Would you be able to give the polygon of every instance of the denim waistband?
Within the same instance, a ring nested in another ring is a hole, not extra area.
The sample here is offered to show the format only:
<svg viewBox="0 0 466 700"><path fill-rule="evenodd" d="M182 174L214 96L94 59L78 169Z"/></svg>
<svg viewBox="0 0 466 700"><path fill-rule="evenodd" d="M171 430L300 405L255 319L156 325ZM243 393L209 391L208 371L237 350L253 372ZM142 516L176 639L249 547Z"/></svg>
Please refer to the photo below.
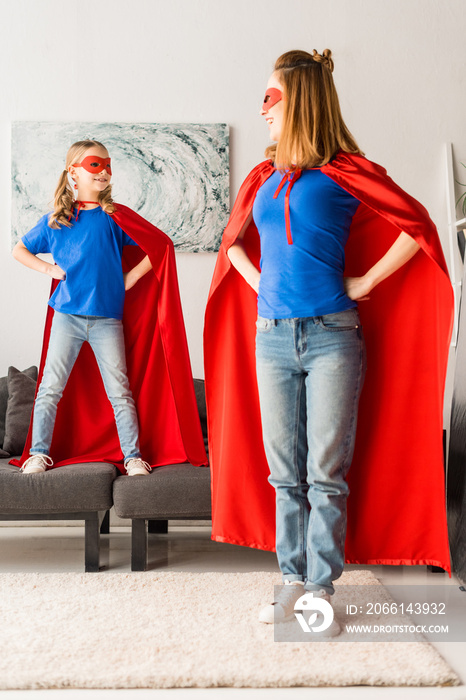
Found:
<svg viewBox="0 0 466 700"><path fill-rule="evenodd" d="M311 323L317 324L324 318L345 314L359 318L359 311L357 307L352 307L352 308L327 314L321 314L313 316L305 317L282 318L274 319L266 318L258 315L258 319L263 319L269 321L272 325L285 324L294 326L300 323L313 322Z"/></svg>

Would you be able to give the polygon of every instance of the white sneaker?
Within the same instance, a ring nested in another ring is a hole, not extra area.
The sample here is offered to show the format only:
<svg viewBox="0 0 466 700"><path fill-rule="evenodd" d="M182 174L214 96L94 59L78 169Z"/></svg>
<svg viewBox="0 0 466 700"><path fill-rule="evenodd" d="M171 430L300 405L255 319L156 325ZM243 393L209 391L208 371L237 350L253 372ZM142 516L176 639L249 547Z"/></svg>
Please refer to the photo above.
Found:
<svg viewBox="0 0 466 700"><path fill-rule="evenodd" d="M45 472L47 468L53 466L53 461L48 455L37 453L29 457L24 463L20 469L25 473L34 473Z"/></svg>
<svg viewBox="0 0 466 700"><path fill-rule="evenodd" d="M304 582L300 581L285 581L285 585L279 592L274 602L262 608L259 614L259 621L264 623L271 624L275 622L283 622L292 619L294 615L294 606L296 602L304 593Z"/></svg>
<svg viewBox="0 0 466 700"><path fill-rule="evenodd" d="M152 469L151 466L140 458L129 458L125 463L125 468L129 476L142 475L146 475L153 470Z"/></svg>
<svg viewBox="0 0 466 700"><path fill-rule="evenodd" d="M341 626L334 614L332 622L328 628L320 632L313 632L313 636L317 636L321 638L335 637L341 633ZM312 591L314 597L317 598L318 597L323 599L332 606L331 596L323 589L321 589L316 591Z"/></svg>

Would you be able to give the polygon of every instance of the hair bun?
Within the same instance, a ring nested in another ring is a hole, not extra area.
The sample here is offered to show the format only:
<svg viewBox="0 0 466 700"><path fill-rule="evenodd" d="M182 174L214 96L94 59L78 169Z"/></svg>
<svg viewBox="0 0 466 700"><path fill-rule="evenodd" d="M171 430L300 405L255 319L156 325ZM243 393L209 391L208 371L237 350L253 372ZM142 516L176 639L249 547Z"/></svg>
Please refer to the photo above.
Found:
<svg viewBox="0 0 466 700"><path fill-rule="evenodd" d="M334 69L334 63L332 57L332 53L330 49L324 49L323 53L319 54L314 48L313 53L313 60L317 62L327 66L332 73Z"/></svg>

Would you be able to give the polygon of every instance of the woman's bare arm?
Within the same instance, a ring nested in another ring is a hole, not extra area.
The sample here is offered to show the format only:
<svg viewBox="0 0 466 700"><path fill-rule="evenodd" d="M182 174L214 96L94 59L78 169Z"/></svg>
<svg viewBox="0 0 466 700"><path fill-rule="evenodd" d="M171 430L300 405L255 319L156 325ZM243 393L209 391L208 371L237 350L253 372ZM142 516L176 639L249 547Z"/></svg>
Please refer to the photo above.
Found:
<svg viewBox="0 0 466 700"><path fill-rule="evenodd" d="M420 247L411 236L404 232L401 232L397 239L384 256L362 277L346 277L344 281L346 294L352 299L358 301L366 299L373 288L401 267L416 254Z"/></svg>
<svg viewBox="0 0 466 700"><path fill-rule="evenodd" d="M259 291L260 273L251 261L246 252L243 242L244 234L252 219L252 213L250 213L235 242L228 250L227 254L230 260L233 265L257 294Z"/></svg>

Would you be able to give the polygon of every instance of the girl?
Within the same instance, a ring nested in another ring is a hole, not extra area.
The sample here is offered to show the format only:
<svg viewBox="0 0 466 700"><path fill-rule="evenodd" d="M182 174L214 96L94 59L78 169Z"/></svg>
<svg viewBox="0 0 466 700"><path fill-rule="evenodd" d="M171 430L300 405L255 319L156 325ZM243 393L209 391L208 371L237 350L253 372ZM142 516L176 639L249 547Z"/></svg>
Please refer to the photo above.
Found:
<svg viewBox="0 0 466 700"><path fill-rule="evenodd" d="M127 231L132 228L140 238L136 225L154 228L142 219L128 221L123 207L114 203L111 196L111 161L106 148L98 141L80 141L71 146L55 193L54 212L43 217L22 239L13 250L14 257L25 265L48 275L59 282L49 301L49 306L55 311L47 343L46 360L33 411L30 457L23 462L22 469L25 473L42 472L54 465L51 448L58 405L83 344L87 341L95 356L107 397L111 404L126 472L131 476L148 474L152 467L142 459L139 438L138 416L127 373L123 319L125 293L137 284L153 267L148 254L123 273L122 260L124 246L138 246ZM50 264L36 257L40 253L52 253L56 265ZM167 237L155 228L162 238L162 254L165 250ZM154 242L148 242L147 249L154 255ZM73 181L77 200L69 184L69 177Z"/></svg>
<svg viewBox="0 0 466 700"><path fill-rule="evenodd" d="M262 110L273 144L265 151L269 160L255 168L242 186L224 236L206 310L205 357L213 481L213 539L276 551L284 586L276 600L260 611L259 620L266 623L288 619L304 590L330 601L335 581L341 574L345 558L347 476L354 452L358 406L365 374L365 345L357 303L374 298L374 313L368 313L371 377L368 389L371 404L364 407L364 436L359 465L361 497L353 527L361 539L354 560L365 563L428 563L442 559L449 566L444 505L442 498L441 403L451 317L451 290L436 230L422 206L396 187L381 168L366 160L343 121L332 76L333 62L329 49L322 54L291 50L278 59L266 89ZM419 507L419 492L408 505L409 517L402 520L400 528L411 527L412 540L398 530L391 539L386 533L408 464L410 471L434 474L440 497L429 484L425 493L436 524L429 531L426 545L419 546L419 532L425 531L425 503ZM413 465L405 434L413 404L397 413L392 401L407 400L407 382L415 400L421 390L426 410L411 420L416 429ZM389 337L383 325L399 307L409 314L407 324L414 324L427 359L412 355L413 340L403 327ZM263 483L267 473L275 492L275 504ZM368 508L368 489L383 504ZM326 635L337 635L341 628L335 619ZM353 271L344 279L345 251ZM419 291L409 300L412 289L421 290L424 309L419 309ZM256 312L258 307L255 342L251 329ZM420 247L429 255L416 264ZM385 295L374 288L386 279ZM262 429L264 454L256 438ZM367 226L376 213L378 226ZM234 460L227 455L234 445Z"/></svg>

